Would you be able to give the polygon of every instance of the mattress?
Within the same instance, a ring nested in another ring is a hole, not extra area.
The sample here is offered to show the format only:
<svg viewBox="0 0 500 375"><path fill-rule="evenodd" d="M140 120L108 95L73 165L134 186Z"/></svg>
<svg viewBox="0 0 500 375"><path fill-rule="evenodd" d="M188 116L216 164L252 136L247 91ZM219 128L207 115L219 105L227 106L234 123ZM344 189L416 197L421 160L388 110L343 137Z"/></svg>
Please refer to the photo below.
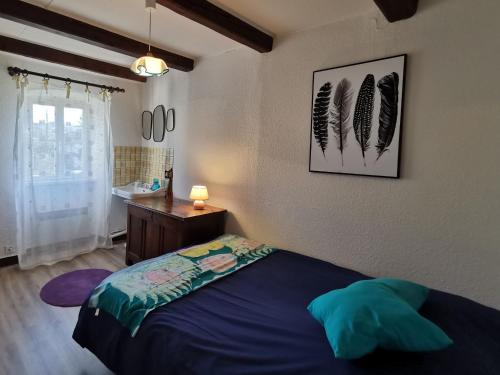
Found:
<svg viewBox="0 0 500 375"><path fill-rule="evenodd" d="M420 313L441 327L455 341L451 347L439 352L421 353L408 353L379 350L358 360L351 361L336 359L327 340L322 326L313 319L306 309L310 301L319 295L333 289L345 287L351 283L368 277L361 274L326 262L288 251L279 250L264 259L155 310L148 315L134 338L130 337L130 331L103 310L95 317L95 310L83 305L73 336L78 343L92 352L110 369L119 374L205 375L324 374L332 375L411 374L496 375L500 374L500 312L461 297L438 291L432 290Z"/></svg>

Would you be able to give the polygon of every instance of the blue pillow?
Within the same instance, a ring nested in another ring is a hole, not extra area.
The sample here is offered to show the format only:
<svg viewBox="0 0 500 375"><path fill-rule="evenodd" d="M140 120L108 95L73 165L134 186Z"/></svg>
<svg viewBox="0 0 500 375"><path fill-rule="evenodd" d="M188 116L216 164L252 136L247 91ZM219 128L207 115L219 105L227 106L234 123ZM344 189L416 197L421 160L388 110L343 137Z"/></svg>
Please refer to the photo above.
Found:
<svg viewBox="0 0 500 375"><path fill-rule="evenodd" d="M428 289L422 286L408 281L393 279L374 279L359 281L354 283L345 288L328 292L314 299L308 306L308 310L318 322L324 326L328 340L334 352L336 358L351 359L359 358L373 351L378 347L390 350L395 350L415 352L440 350L450 346L453 342L438 326L423 317L416 311L426 300L428 293Z"/></svg>

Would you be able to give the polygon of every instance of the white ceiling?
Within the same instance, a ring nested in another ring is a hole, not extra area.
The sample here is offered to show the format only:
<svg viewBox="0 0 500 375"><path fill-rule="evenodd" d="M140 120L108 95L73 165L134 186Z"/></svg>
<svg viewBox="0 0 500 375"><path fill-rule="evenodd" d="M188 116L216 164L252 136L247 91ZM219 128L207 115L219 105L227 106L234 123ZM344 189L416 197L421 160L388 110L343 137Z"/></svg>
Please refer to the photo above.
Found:
<svg viewBox="0 0 500 375"><path fill-rule="evenodd" d="M263 30L270 32L276 35L281 35L329 24L340 20L357 16L365 13L376 8L373 0L210 0L211 2L236 15Z"/></svg>
<svg viewBox="0 0 500 375"><path fill-rule="evenodd" d="M210 1L256 26L274 35L280 35L316 27L346 18L357 16L372 10L375 6L372 0L212 0ZM26 0L28 2L126 36L147 43L148 14L144 9L144 0ZM220 54L232 49L246 47L207 28L177 14L157 4L157 9L153 14L152 45L196 59L208 56ZM107 61L122 65L130 64L133 58L68 38L2 19L0 19L0 34Z"/></svg>

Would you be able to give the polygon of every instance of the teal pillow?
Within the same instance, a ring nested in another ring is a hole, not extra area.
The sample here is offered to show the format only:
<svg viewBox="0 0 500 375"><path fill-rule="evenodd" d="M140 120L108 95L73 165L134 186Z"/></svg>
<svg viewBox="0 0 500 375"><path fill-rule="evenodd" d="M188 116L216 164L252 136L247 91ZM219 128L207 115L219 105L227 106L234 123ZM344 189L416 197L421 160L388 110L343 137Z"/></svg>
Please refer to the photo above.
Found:
<svg viewBox="0 0 500 375"><path fill-rule="evenodd" d="M374 279L358 281L345 288L328 292L314 299L308 306L308 310L318 322L324 326L328 340L334 352L336 358L351 359L359 358L373 351L378 347L390 350L395 350L415 352L442 350L454 342L436 325L423 317L416 311L426 300L428 293L428 289L420 285L408 281L393 279Z"/></svg>

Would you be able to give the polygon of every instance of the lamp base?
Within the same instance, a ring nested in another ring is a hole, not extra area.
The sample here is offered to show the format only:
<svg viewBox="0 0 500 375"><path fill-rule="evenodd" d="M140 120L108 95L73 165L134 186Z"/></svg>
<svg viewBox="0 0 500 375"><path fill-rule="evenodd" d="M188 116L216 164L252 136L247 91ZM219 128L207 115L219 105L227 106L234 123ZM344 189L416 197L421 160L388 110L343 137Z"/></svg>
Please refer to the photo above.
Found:
<svg viewBox="0 0 500 375"><path fill-rule="evenodd" d="M193 204L193 208L196 210L201 210L205 209L205 202L202 200L195 200Z"/></svg>

